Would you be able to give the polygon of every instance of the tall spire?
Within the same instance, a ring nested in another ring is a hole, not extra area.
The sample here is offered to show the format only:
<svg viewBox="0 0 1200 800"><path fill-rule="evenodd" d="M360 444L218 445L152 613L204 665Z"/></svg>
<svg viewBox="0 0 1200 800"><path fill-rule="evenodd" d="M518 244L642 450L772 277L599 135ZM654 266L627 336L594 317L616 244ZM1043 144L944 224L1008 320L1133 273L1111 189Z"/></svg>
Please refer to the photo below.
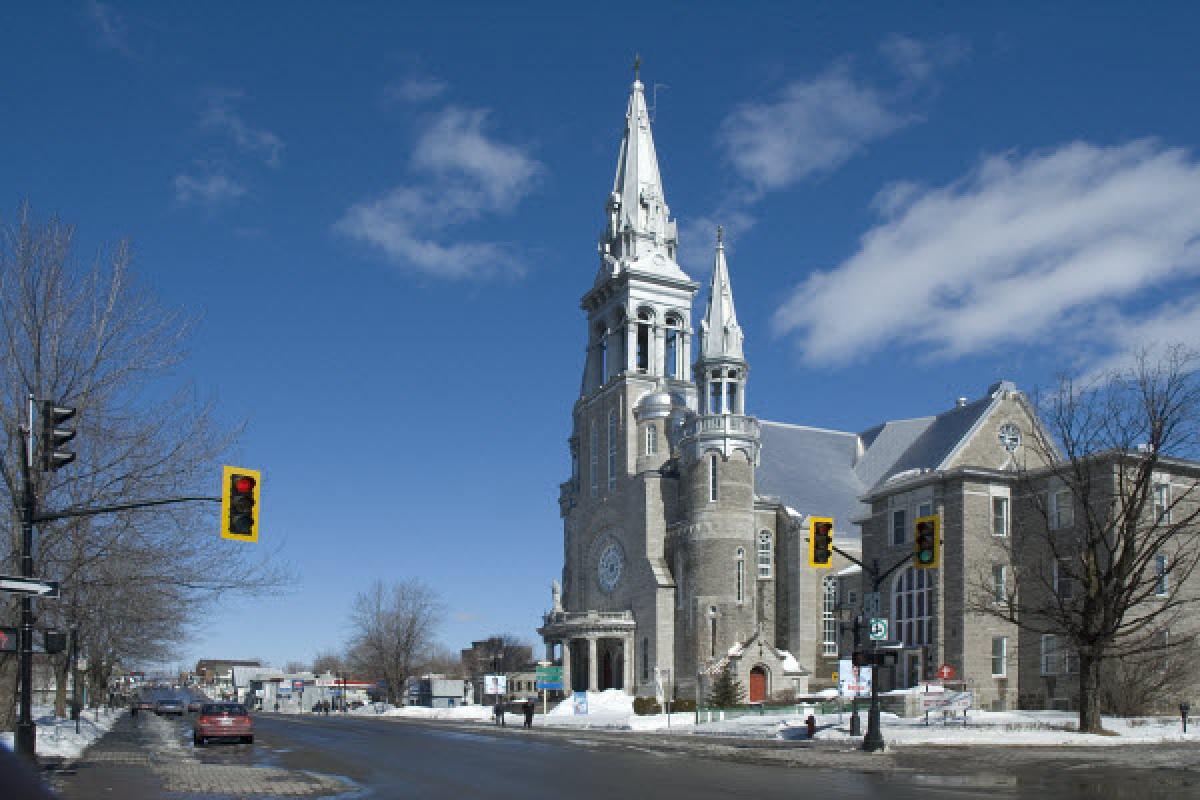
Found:
<svg viewBox="0 0 1200 800"><path fill-rule="evenodd" d="M723 239L723 229L718 227L714 265L706 315L701 324L699 360L730 361L744 361L742 330L737 321L732 292L726 261Z"/></svg>
<svg viewBox="0 0 1200 800"><path fill-rule="evenodd" d="M643 85L640 79L641 60L639 56L634 63L634 76L627 108L625 128L619 150L613 188L607 204L608 224L600 248L603 264L601 278L617 274L626 267L687 279L676 262L677 239L676 224L666 203Z"/></svg>

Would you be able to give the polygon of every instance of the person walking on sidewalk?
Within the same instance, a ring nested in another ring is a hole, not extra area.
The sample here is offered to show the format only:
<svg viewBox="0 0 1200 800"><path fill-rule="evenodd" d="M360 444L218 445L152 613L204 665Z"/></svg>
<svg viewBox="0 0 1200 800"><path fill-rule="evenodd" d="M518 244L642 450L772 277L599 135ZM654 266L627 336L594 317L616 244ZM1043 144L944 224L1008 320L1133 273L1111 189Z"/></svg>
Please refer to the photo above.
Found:
<svg viewBox="0 0 1200 800"><path fill-rule="evenodd" d="M535 705L532 699L527 699L523 705L524 719L524 728L532 728Z"/></svg>
<svg viewBox="0 0 1200 800"><path fill-rule="evenodd" d="M506 726L504 715L505 711L504 708L504 704L502 700L498 700L494 708L494 713L497 724L502 727Z"/></svg>

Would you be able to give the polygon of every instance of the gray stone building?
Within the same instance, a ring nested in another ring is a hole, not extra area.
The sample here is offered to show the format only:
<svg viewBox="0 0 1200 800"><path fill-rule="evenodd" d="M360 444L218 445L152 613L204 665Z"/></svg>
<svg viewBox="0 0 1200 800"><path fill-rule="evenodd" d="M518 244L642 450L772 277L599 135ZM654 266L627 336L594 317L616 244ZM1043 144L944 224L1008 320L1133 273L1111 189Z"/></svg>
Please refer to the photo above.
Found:
<svg viewBox="0 0 1200 800"><path fill-rule="evenodd" d="M1070 657L1041 638L1035 659L1028 636L992 615L972 610L976 590L992 573L1011 540L1018 466L1031 467L1023 443L1035 424L1026 398L1011 382L999 381L973 402L961 397L941 414L891 421L855 433L756 419L748 395L750 364L736 315L730 273L719 229L705 312L693 336L693 308L699 287L677 264L677 230L665 197L641 81L632 86L612 191L607 199L598 270L584 296L586 357L569 440L571 475L559 488L565 540L562 579L540 629L548 659L563 665L566 690L617 688L648 696L666 682L681 697L703 696L714 675L732 667L753 702L830 685L838 656L849 657L850 637L840 620L859 610L870 583L839 554L832 570L813 569L806 558L809 517L832 517L836 546L884 569L912 555L914 520L937 514L944 543L939 569L898 568L880 587L879 608L902 647L898 669L880 676L882 685L912 686L945 663L970 684L982 706L1013 706L1043 680L1045 666L1068 668Z"/></svg>

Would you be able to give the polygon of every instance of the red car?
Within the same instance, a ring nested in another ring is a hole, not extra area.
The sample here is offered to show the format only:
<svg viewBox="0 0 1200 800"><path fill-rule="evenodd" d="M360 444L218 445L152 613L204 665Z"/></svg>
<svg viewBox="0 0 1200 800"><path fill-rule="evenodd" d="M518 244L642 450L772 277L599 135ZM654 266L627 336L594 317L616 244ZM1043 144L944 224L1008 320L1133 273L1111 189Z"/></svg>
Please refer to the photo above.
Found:
<svg viewBox="0 0 1200 800"><path fill-rule="evenodd" d="M193 723L193 738L195 746L203 746L211 739L230 739L245 743L253 743L253 723L244 705L231 703L207 703L202 705L200 712Z"/></svg>

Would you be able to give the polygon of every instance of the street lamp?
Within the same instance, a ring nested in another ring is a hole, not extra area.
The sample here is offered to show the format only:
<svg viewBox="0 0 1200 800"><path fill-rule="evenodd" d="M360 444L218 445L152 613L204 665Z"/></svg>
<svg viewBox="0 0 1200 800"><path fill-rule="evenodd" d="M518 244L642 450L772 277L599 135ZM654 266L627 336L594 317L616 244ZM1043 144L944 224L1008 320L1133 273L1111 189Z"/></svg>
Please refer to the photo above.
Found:
<svg viewBox="0 0 1200 800"><path fill-rule="evenodd" d="M851 663L853 664L853 654L860 652L860 636L862 617L855 614L855 610L851 606L842 605L837 608L840 620L840 631L844 632L847 625L851 628L853 635L853 646ZM857 682L850 684L855 687L852 692L852 709L849 732L851 736L861 736L861 722L858 710L858 699Z"/></svg>

